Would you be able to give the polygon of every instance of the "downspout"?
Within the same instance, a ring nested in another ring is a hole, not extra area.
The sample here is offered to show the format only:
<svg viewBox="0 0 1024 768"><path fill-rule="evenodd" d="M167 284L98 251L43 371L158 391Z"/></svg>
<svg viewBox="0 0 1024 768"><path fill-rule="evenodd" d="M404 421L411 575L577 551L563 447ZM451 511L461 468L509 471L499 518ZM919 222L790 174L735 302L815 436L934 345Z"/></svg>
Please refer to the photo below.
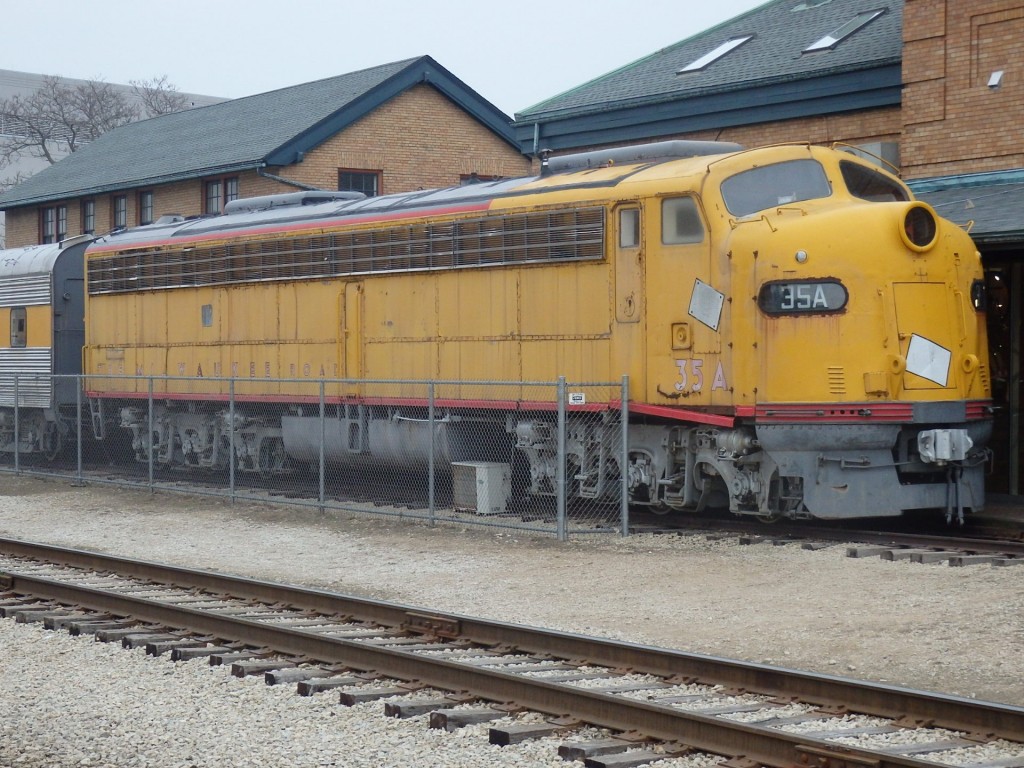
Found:
<svg viewBox="0 0 1024 768"><path fill-rule="evenodd" d="M319 187L292 180L266 172L262 166L257 166L256 171L258 176L270 179L306 191L327 191Z"/></svg>

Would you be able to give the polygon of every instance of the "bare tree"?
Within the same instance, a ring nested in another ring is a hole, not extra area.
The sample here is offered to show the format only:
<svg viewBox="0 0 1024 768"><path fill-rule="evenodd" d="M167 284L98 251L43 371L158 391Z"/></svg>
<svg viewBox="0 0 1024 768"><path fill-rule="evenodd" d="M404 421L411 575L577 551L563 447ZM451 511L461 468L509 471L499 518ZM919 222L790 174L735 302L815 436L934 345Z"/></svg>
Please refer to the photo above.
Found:
<svg viewBox="0 0 1024 768"><path fill-rule="evenodd" d="M173 84L169 83L166 76L160 76L151 80L129 81L135 94L141 104L146 116L153 117L174 112L182 111L190 107L190 102L187 96L179 92Z"/></svg>
<svg viewBox="0 0 1024 768"><path fill-rule="evenodd" d="M17 96L0 100L0 170L21 157L41 158L52 164L65 155L74 152L108 131L137 119L181 110L189 106L187 98L176 91L164 75L149 81L132 82L135 98L127 91L100 80L70 83L56 76L45 76L41 87L28 96Z"/></svg>

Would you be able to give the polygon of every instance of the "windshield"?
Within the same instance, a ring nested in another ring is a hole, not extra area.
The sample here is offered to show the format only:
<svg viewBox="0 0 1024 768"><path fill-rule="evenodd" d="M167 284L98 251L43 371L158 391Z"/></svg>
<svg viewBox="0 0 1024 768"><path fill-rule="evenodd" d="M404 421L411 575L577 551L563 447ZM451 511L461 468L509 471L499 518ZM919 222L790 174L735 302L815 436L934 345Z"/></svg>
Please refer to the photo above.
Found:
<svg viewBox="0 0 1024 768"><path fill-rule="evenodd" d="M856 163L848 161L841 161L840 168L844 181L850 193L854 196L868 201L881 202L907 201L910 197L904 187L880 172Z"/></svg>
<svg viewBox="0 0 1024 768"><path fill-rule="evenodd" d="M758 211L811 199L830 197L831 189L823 167L816 160L804 159L775 164L743 171L725 180L720 187L728 211L737 216L745 216Z"/></svg>

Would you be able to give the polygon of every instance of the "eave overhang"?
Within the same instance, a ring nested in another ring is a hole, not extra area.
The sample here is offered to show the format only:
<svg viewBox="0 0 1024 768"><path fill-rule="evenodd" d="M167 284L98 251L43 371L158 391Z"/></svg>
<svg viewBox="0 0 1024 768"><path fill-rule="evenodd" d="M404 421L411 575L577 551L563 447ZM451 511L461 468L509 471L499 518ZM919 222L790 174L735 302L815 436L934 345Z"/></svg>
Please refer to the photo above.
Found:
<svg viewBox="0 0 1024 768"><path fill-rule="evenodd" d="M586 109L556 111L521 115L514 125L519 149L527 155L546 148L555 151L581 147L621 143L649 138L868 109L901 106L902 65L897 61L869 68L744 85L704 92L689 92L656 101L639 101L589 105Z"/></svg>

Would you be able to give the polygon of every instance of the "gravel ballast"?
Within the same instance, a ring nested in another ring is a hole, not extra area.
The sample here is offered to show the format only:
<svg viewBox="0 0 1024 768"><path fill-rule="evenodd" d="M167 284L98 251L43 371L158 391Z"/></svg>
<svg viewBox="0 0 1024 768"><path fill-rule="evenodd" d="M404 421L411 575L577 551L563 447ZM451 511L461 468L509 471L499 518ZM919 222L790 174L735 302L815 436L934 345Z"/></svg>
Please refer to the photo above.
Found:
<svg viewBox="0 0 1024 768"><path fill-rule="evenodd" d="M354 517L200 497L164 495L0 474L0 535L304 585L429 608L950 693L1024 706L1024 567L948 566L847 558L841 545L814 551L685 535L593 536L563 543L537 535L440 525L434 528L380 518ZM552 742L500 749L486 746L486 725L451 734L428 731L423 718L402 721L383 718L381 703L340 708L334 696L297 697L292 686L268 687L260 680L234 678L201 662L178 663L0 619L0 765L281 766L354 765L559 765Z"/></svg>

